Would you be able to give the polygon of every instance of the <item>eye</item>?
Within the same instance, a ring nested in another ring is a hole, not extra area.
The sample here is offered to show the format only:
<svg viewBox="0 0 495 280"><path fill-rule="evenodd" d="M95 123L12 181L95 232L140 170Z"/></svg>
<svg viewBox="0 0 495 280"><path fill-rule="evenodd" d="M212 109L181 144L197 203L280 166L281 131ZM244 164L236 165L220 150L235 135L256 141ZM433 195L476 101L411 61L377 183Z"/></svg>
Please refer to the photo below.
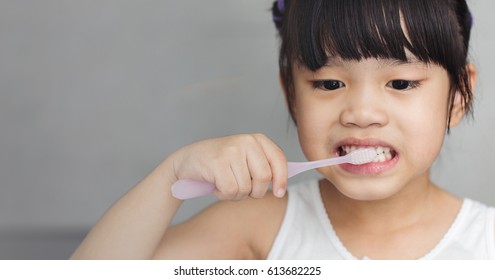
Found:
<svg viewBox="0 0 495 280"><path fill-rule="evenodd" d="M401 80L394 80L387 83L387 86L392 88L396 90L407 90L415 88L419 86L421 82L417 81Z"/></svg>
<svg viewBox="0 0 495 280"><path fill-rule="evenodd" d="M336 90L345 86L343 82L336 80L321 80L317 81L314 81L313 83L313 87L319 89L330 91Z"/></svg>

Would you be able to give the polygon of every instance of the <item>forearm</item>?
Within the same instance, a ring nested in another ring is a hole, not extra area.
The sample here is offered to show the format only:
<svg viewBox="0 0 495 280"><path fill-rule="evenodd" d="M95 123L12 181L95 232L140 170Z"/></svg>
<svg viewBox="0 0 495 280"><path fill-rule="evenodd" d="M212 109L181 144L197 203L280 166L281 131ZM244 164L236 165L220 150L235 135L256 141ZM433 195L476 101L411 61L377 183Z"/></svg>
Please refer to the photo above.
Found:
<svg viewBox="0 0 495 280"><path fill-rule="evenodd" d="M239 200L249 197L262 198L268 190L269 183L273 181L273 188L277 194L282 190L281 196L285 190L287 178L287 161L281 149L263 135L255 134L251 135L237 135L201 141L184 147L172 154L141 182L112 206L91 231L71 258L104 259L147 259L153 257L162 239L167 240L175 240L174 245L179 244L178 240L185 244L192 244L193 240L197 240L197 236L183 234L179 231L165 233L181 202L171 196L171 186L178 178L204 181L214 183L216 187L215 193L220 199ZM226 220L220 217L229 211L220 211L215 215L204 215L196 220L202 224L205 231L216 220ZM163 256L173 256L175 252L165 241L160 249ZM214 236L217 231L210 231Z"/></svg>
<svg viewBox="0 0 495 280"><path fill-rule="evenodd" d="M112 206L91 231L71 257L75 259L148 259L152 257L166 230L180 205L181 201L171 197L170 185L174 182L175 178L172 172L173 169L170 162L166 160Z"/></svg>

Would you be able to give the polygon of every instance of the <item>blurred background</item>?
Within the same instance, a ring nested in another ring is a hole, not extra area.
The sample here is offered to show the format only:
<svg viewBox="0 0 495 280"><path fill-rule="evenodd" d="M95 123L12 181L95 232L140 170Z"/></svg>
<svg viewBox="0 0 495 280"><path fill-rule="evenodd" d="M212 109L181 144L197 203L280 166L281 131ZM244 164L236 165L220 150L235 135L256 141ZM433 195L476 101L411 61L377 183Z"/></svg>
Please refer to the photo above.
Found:
<svg viewBox="0 0 495 280"><path fill-rule="evenodd" d="M240 133L263 132L280 146L291 160L303 160L294 128L290 121L278 83L277 40L270 13L271 0L211 0L207 1L143 0L139 1L123 0L0 0L0 259L66 259L105 211L175 149L201 139ZM457 195L495 205L495 189L490 174L494 172L495 152L495 111L489 109L495 105L495 96L488 86L495 73L495 39L493 34L495 2L487 0L469 1L474 17L471 57L479 71L474 117L451 131L433 171L434 180ZM215 200L211 197L186 201L174 221L179 223ZM295 180L303 180L316 175L310 172Z"/></svg>

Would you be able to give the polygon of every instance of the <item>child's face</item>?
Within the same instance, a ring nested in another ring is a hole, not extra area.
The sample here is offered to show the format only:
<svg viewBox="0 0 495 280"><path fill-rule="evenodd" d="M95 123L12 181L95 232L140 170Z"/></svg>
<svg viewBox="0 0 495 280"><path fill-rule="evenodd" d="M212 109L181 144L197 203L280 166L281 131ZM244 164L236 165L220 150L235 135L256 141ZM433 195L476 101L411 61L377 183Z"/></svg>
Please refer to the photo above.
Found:
<svg viewBox="0 0 495 280"><path fill-rule="evenodd" d="M440 151L447 125L447 119L449 88L449 79L446 71L440 66L418 62L405 63L393 60L377 59L368 59L360 61L346 61L339 59L330 59L327 65L315 72L297 66L293 66L295 95L294 116L297 122L301 146L308 160L316 160L345 154L344 150L354 147L372 146L385 148L384 161L355 166L349 164L325 168L318 170L343 194L353 199L364 200L383 199L408 190L416 190L429 184L428 171Z"/></svg>

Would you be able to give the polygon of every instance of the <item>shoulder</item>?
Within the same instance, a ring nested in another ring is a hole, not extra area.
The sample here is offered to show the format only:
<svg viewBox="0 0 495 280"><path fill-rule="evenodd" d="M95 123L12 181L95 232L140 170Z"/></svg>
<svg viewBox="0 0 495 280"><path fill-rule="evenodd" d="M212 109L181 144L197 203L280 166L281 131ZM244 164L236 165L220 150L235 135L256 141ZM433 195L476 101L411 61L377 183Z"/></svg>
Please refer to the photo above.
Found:
<svg viewBox="0 0 495 280"><path fill-rule="evenodd" d="M491 222L495 223L495 207L490 206L479 201L467 198L464 198L463 208L464 206L466 209L466 214L464 215L468 216L472 218L476 218L477 217L479 219L483 217L487 222Z"/></svg>
<svg viewBox="0 0 495 280"><path fill-rule="evenodd" d="M280 226L282 222L287 202L287 195L283 198L277 198L269 192L263 199L247 199L240 201L222 201L212 205L188 221L168 229L161 243L158 247L156 254L156 258L195 259L261 259L266 258Z"/></svg>
<svg viewBox="0 0 495 280"><path fill-rule="evenodd" d="M491 228L493 229L495 226L495 208L487 205L479 201L473 200L468 198L464 198L463 201L462 206L456 218L464 226L466 230L472 230L482 231L482 229Z"/></svg>
<svg viewBox="0 0 495 280"><path fill-rule="evenodd" d="M466 231L474 231L478 232L479 236L478 240L485 240L482 246L487 250L488 258L495 259L495 207L489 206L479 201L473 200L467 198L464 199L466 211L464 213L464 218L465 226L467 227Z"/></svg>

